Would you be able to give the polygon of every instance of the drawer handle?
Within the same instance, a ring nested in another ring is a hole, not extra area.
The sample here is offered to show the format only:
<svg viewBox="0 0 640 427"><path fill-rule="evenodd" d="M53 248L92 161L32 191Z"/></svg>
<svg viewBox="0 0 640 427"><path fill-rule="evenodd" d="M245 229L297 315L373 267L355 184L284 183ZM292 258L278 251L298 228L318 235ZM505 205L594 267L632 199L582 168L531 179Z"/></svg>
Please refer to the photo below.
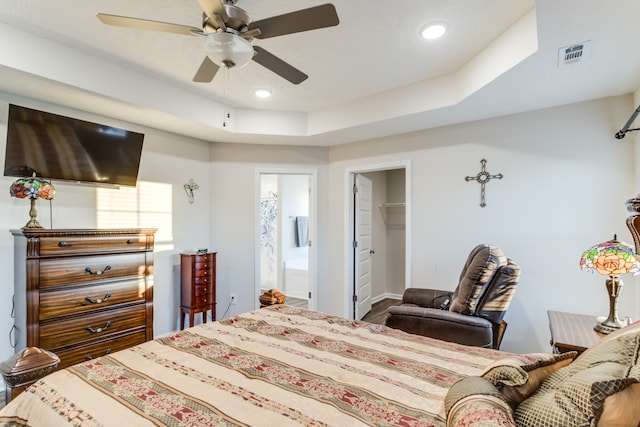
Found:
<svg viewBox="0 0 640 427"><path fill-rule="evenodd" d="M130 245L134 243L134 240L132 239L128 239L126 243Z"/></svg>
<svg viewBox="0 0 640 427"><path fill-rule="evenodd" d="M85 297L85 300L92 304L99 304L107 301L111 296L110 292L109 294L108 292L103 298L95 299L95 300L90 297Z"/></svg>
<svg viewBox="0 0 640 427"><path fill-rule="evenodd" d="M90 361L88 360L93 360L93 356L89 355L86 355L85 358L85 360ZM109 355L111 353L111 349L107 349L104 354L105 355Z"/></svg>
<svg viewBox="0 0 640 427"><path fill-rule="evenodd" d="M85 329L90 332L93 333L99 333L104 331L111 325L111 321L107 321L103 327L95 329L90 326L86 326Z"/></svg>
<svg viewBox="0 0 640 427"><path fill-rule="evenodd" d="M67 247L72 246L66 241L60 241L58 244L59 247Z"/></svg>
<svg viewBox="0 0 640 427"><path fill-rule="evenodd" d="M105 273L110 270L111 270L111 266L109 265L108 265L101 271L92 271L90 267L86 267L84 271L92 275L100 275Z"/></svg>

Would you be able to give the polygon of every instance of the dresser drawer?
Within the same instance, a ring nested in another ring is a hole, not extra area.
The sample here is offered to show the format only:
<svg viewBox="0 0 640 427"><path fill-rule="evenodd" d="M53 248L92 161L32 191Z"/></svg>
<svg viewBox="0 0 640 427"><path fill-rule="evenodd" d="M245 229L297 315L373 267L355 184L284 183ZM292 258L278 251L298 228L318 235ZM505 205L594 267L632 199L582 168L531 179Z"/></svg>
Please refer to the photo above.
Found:
<svg viewBox="0 0 640 427"><path fill-rule="evenodd" d="M194 265L194 269L197 271L210 271L210 273L213 269L213 265L211 261L206 261L208 262L196 262Z"/></svg>
<svg viewBox="0 0 640 427"><path fill-rule="evenodd" d="M194 271L194 277L197 278L208 277L213 275L213 272L211 268L209 268L203 269L205 268L200 269L196 268Z"/></svg>
<svg viewBox="0 0 640 427"><path fill-rule="evenodd" d="M142 331L121 336L117 338L99 342L66 350L56 352L56 354L61 360L59 367L60 369L102 356L140 344L145 342L145 333Z"/></svg>
<svg viewBox="0 0 640 427"><path fill-rule="evenodd" d="M213 303L213 299L209 294L206 294L202 295L198 295L194 297L193 304L194 307L199 307L211 305Z"/></svg>
<svg viewBox="0 0 640 427"><path fill-rule="evenodd" d="M213 276L206 276L204 277L195 278L194 281L194 285L198 286L211 284L215 281L214 280Z"/></svg>
<svg viewBox="0 0 640 427"><path fill-rule="evenodd" d="M51 350L71 344L78 343L101 338L101 337L134 328L144 328L145 322L145 303L135 306L95 313L48 323L41 323L40 328L40 347Z"/></svg>
<svg viewBox="0 0 640 427"><path fill-rule="evenodd" d="M140 278L113 282L113 281L102 284L94 284L78 287L69 287L43 291L40 295L40 307L39 320L45 320L54 317L78 313L85 311L102 308L129 302L145 300L146 282L145 277Z"/></svg>
<svg viewBox="0 0 640 427"><path fill-rule="evenodd" d="M112 236L92 236L88 237L68 235L69 236L40 237L39 250L40 256L51 256L72 255L88 253L110 253L119 252L142 251L148 250L147 235L143 234L121 234Z"/></svg>
<svg viewBox="0 0 640 427"><path fill-rule="evenodd" d="M135 253L133 254L121 254L106 256L73 257L60 259L44 259L40 261L40 288L44 288L74 283L80 283L99 280L131 276L141 276L145 275L146 264L145 253Z"/></svg>
<svg viewBox="0 0 640 427"><path fill-rule="evenodd" d="M202 254L194 255L196 265L200 263L210 263L212 262L214 258L214 254L212 253L208 253L206 254Z"/></svg>
<svg viewBox="0 0 640 427"><path fill-rule="evenodd" d="M194 288L194 294L196 297L203 296L208 296L212 295L212 287L207 285L196 285Z"/></svg>

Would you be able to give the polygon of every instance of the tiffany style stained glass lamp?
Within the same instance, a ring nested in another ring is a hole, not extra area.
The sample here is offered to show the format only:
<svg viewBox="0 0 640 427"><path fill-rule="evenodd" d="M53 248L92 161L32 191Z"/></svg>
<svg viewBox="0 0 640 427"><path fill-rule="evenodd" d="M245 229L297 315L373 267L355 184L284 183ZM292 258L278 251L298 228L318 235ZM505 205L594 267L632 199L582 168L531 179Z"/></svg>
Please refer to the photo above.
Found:
<svg viewBox="0 0 640 427"><path fill-rule="evenodd" d="M43 228L37 220L36 199L41 198L47 200L53 199L55 194L55 188L50 182L38 177L34 175L31 177L18 179L10 186L10 196L22 199L27 198L30 200L30 219L23 228L31 229L32 228Z"/></svg>
<svg viewBox="0 0 640 427"><path fill-rule="evenodd" d="M614 239L594 246L584 252L580 260L581 269L590 272L596 271L601 274L608 276L606 283L606 287L609 297L610 308L608 318L595 326L594 330L606 334L614 331L625 325L618 319L618 299L623 283L619 276L622 274L632 273L635 275L640 274L640 260L631 246L623 242L619 242L614 234Z"/></svg>

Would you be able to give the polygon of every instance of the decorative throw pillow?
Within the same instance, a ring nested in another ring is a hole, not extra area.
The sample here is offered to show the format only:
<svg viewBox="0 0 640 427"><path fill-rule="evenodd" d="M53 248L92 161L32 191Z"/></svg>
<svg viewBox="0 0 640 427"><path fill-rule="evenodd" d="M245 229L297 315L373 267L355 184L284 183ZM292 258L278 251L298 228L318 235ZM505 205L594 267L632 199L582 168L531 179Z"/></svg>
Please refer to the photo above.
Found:
<svg viewBox="0 0 640 427"><path fill-rule="evenodd" d="M593 365L606 361L612 361L625 364L632 363L638 359L637 349L633 344L640 334L640 321L637 321L608 335L584 352L577 358L573 366L573 371L579 371Z"/></svg>
<svg viewBox="0 0 640 427"><path fill-rule="evenodd" d="M604 402L604 407L603 412L598 422L598 427L635 427L640 426L640 383L634 383L625 389L606 398Z"/></svg>
<svg viewBox="0 0 640 427"><path fill-rule="evenodd" d="M572 364L560 369L548 377L534 394L519 405L516 410L514 416L516 423L521 426L547 426L598 425L605 412L605 406L609 408L606 412L607 419L618 419L631 420L633 426L638 426L636 405L620 405L615 403L635 396L636 384L640 382L640 321L611 334L576 359ZM631 391L624 393L629 387Z"/></svg>
<svg viewBox="0 0 640 427"><path fill-rule="evenodd" d="M511 408L507 405L499 391L487 380L481 377L471 376L458 381L450 388L445 398L445 410L447 417L447 427L493 427L497 426L508 427L515 427Z"/></svg>
<svg viewBox="0 0 640 427"><path fill-rule="evenodd" d="M534 393L542 382L559 369L571 364L578 352L568 352L562 354L534 353L523 355L516 355L498 360L486 368L482 376L496 386L502 393L504 399L514 409L524 400Z"/></svg>

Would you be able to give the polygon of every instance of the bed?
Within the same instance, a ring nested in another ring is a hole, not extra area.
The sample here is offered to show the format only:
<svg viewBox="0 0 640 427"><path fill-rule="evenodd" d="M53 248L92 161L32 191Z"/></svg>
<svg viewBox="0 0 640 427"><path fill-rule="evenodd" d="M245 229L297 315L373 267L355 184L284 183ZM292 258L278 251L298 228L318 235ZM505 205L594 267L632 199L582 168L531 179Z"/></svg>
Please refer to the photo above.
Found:
<svg viewBox="0 0 640 427"><path fill-rule="evenodd" d="M417 426L515 426L513 403L505 398L507 389L529 396L541 387L531 385L534 379L539 383L574 365L575 352L558 355L542 353L519 355L488 349L464 346L409 334L382 326L284 305L275 305L222 320L197 326L56 372L39 380L0 411L0 422L9 425L55 426L62 425L96 426L100 425L133 426L169 425L174 426L250 425L289 426ZM626 384L637 384L640 372L636 372Z"/></svg>

